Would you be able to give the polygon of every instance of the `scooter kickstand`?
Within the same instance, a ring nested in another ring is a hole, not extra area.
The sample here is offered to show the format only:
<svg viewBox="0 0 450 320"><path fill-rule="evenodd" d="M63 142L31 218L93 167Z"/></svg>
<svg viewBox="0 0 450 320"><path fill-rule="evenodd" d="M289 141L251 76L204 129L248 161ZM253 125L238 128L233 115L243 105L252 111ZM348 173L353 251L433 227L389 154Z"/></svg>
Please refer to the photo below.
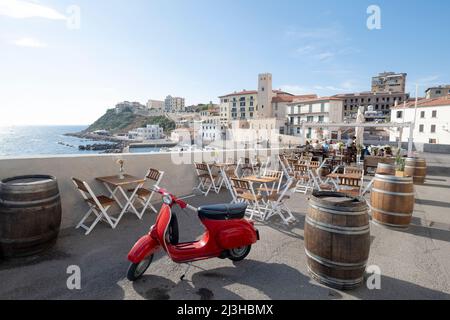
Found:
<svg viewBox="0 0 450 320"><path fill-rule="evenodd" d="M183 281L185 277L191 266L191 263L187 262L189 263L186 263L188 266L184 273L180 278L181 281Z"/></svg>

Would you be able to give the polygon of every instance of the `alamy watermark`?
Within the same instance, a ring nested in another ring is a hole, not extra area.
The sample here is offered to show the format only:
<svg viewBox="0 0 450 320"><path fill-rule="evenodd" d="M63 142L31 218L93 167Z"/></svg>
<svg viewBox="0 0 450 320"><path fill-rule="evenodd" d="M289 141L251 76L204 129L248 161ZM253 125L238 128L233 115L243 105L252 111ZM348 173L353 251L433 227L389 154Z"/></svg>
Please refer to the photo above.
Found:
<svg viewBox="0 0 450 320"><path fill-rule="evenodd" d="M81 290L81 270L79 266L77 265L71 265L67 267L66 273L70 276L67 278L66 285L69 290Z"/></svg>
<svg viewBox="0 0 450 320"><path fill-rule="evenodd" d="M366 273L369 274L366 281L366 287L370 290L381 290L381 269L379 266L375 265L371 265L366 268Z"/></svg>
<svg viewBox="0 0 450 320"><path fill-rule="evenodd" d="M380 30L382 26L381 23L381 8L377 5L370 5L367 9L367 13L369 16L366 23L368 29L371 30Z"/></svg>
<svg viewBox="0 0 450 320"><path fill-rule="evenodd" d="M81 8L77 5L71 5L67 7L66 12L67 16L66 17L66 27L71 30L77 30L81 29Z"/></svg>

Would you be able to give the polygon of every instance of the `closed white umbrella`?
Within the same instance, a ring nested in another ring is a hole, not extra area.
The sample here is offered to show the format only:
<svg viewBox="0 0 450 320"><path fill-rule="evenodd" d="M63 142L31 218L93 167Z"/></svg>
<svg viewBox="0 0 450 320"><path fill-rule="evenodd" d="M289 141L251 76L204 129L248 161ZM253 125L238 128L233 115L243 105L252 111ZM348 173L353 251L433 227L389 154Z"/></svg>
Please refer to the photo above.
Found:
<svg viewBox="0 0 450 320"><path fill-rule="evenodd" d="M363 145L364 139L364 127L356 127L355 131L356 135L356 146ZM364 108L363 106L360 106L358 110L356 121L357 124L365 123Z"/></svg>

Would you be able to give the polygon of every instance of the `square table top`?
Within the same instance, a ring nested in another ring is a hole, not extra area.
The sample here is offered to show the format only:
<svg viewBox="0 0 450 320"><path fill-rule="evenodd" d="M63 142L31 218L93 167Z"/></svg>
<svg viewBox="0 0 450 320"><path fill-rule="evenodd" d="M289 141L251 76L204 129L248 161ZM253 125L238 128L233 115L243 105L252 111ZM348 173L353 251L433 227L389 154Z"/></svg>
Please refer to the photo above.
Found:
<svg viewBox="0 0 450 320"><path fill-rule="evenodd" d="M260 183L268 183L275 182L279 181L279 178L275 177L267 177L263 176L259 177L255 175L251 176L248 176L240 178L243 180Z"/></svg>
<svg viewBox="0 0 450 320"><path fill-rule="evenodd" d="M120 179L118 175L101 177L97 177L96 180L101 181L99 182L107 183L114 186L122 186L132 184L140 183L144 183L145 182L145 178L141 178L133 176L128 174L124 174L124 179Z"/></svg>
<svg viewBox="0 0 450 320"><path fill-rule="evenodd" d="M214 164L210 164L213 166L219 168L231 166L237 165L234 163L212 163Z"/></svg>

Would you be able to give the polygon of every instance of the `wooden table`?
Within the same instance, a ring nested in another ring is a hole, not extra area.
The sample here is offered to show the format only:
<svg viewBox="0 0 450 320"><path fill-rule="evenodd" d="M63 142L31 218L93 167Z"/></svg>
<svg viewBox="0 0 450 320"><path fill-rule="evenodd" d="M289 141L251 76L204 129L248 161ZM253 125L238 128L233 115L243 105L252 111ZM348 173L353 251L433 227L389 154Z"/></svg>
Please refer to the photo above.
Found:
<svg viewBox="0 0 450 320"><path fill-rule="evenodd" d="M122 180L118 175L102 177L97 177L96 180L102 182L106 189L110 192L110 196L114 199L122 210L115 223L115 227L119 222L122 217L127 210L131 207L135 214L140 218L139 212L136 209L133 204L133 201L139 188L141 188L145 182L145 178L141 178L132 176L133 175L124 174L124 178ZM125 186L136 185L132 193L129 197L124 188ZM117 196L116 192L120 192L125 199L125 205L120 201Z"/></svg>
<svg viewBox="0 0 450 320"><path fill-rule="evenodd" d="M252 182L260 183L262 184L278 182L279 178L273 177L269 177L261 176L259 177L255 175L251 175L253 176L247 176L240 179L245 180Z"/></svg>

